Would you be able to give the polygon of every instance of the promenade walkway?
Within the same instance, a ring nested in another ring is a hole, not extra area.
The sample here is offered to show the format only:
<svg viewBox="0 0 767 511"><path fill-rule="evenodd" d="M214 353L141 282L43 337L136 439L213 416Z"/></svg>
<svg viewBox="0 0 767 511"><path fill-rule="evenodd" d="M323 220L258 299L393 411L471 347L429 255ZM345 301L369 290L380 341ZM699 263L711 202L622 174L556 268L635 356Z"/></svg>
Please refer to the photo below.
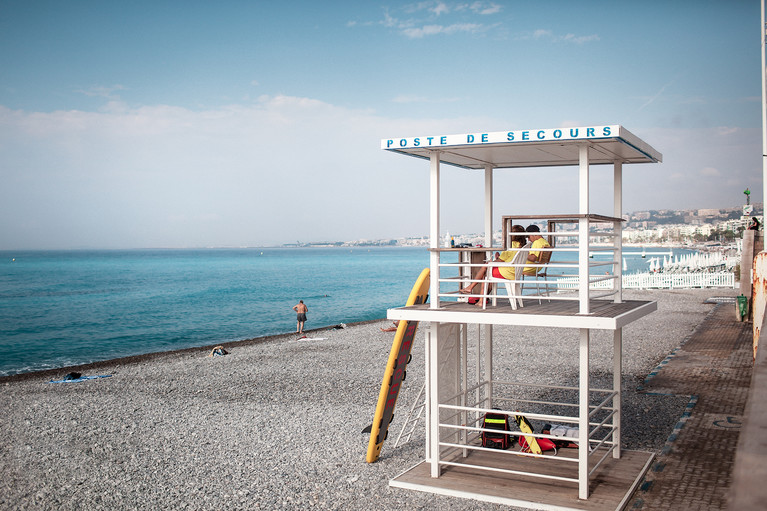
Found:
<svg viewBox="0 0 767 511"><path fill-rule="evenodd" d="M684 414L629 503L625 509L659 510L726 510L731 486L735 456L752 373L752 343L751 324L737 321L734 303L719 303L680 348L676 349L644 382L644 392L690 396L690 402Z"/></svg>

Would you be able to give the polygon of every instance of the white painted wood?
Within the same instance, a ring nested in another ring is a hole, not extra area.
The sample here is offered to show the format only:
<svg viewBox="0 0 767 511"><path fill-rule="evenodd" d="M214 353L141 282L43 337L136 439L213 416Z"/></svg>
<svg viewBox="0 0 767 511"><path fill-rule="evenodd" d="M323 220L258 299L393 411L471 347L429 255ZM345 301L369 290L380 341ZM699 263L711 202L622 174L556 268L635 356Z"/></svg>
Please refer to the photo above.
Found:
<svg viewBox="0 0 767 511"><path fill-rule="evenodd" d="M589 275L589 222L587 218L580 218L578 231L579 235L578 243L579 249L579 312L584 315L589 314L589 287L588 283ZM579 212L582 216L589 214L589 152L587 144L579 146Z"/></svg>
<svg viewBox="0 0 767 511"><path fill-rule="evenodd" d="M614 341L613 344L613 389L616 393L613 399L613 407L615 411L613 418L613 441L616 447L613 451L613 458L619 459L621 455L622 407L621 389L622 373L622 329L616 329L613 334Z"/></svg>
<svg viewBox="0 0 767 511"><path fill-rule="evenodd" d="M430 248L434 249L438 248L440 232L440 167L439 152L435 151L430 156ZM430 251L430 308L439 308L439 270L440 254L434 250Z"/></svg>
<svg viewBox="0 0 767 511"><path fill-rule="evenodd" d="M468 142L468 134L385 139L381 141L381 149L421 158L428 158L430 153L435 150L443 151L442 161L462 168L482 170L488 164L496 168L571 166L578 164L577 144L587 143L596 149L591 164L611 164L618 159L628 163L656 163L662 161L662 154L620 125L593 127L577 127L561 129L526 130L486 133L487 137L478 134L472 142ZM511 141L509 135L515 137Z"/></svg>
<svg viewBox="0 0 767 511"><path fill-rule="evenodd" d="M449 323L469 323L485 325L505 325L568 328L587 328L605 330L614 330L657 310L657 302L641 302L631 309L613 317L592 315L568 315L537 313L533 314L517 313L505 305L483 311L473 305L469 307L473 310L462 310L462 304L446 304L441 310L432 310L427 307L421 308L408 308L388 309L387 318L391 320L439 321ZM532 309L530 307L521 310Z"/></svg>
<svg viewBox="0 0 767 511"><path fill-rule="evenodd" d="M425 357L424 361L425 375L425 407L424 411L425 427L425 451L424 458L428 464L432 458L432 426L434 422L432 412L432 390L431 386L434 379L432 376L432 355L434 351L433 346L432 337L433 327L426 328L425 339Z"/></svg>
<svg viewBox="0 0 767 511"><path fill-rule="evenodd" d="M614 254L614 261L616 261L613 267L613 273L616 277L617 293L614 298L616 303L620 303L622 299L622 222L614 222L614 236L613 240ZM616 218L622 218L622 161L616 161L614 165L614 205L613 216Z"/></svg>
<svg viewBox="0 0 767 511"><path fill-rule="evenodd" d="M484 324L484 361L483 365L484 373L481 381L489 382L487 383L486 397L489 397L488 407L492 408L493 404L492 400L493 392L493 387L492 383L493 379L493 323Z"/></svg>
<svg viewBox="0 0 767 511"><path fill-rule="evenodd" d="M589 410L588 406L589 402L589 337L590 333L588 329L580 329L579 362L579 443L578 451L579 463L579 498L583 499L587 499L589 495L589 469L588 465L589 447Z"/></svg>
<svg viewBox="0 0 767 511"><path fill-rule="evenodd" d="M429 376L429 390L427 394L428 424L428 433L429 437L426 442L430 449L431 477L439 477L440 473L439 422L439 337L440 326L439 323L432 323L430 327Z"/></svg>
<svg viewBox="0 0 767 511"><path fill-rule="evenodd" d="M493 181L493 169L491 165L485 166L484 183L485 198L484 207L484 217L485 247L493 247Z"/></svg>
<svg viewBox="0 0 767 511"><path fill-rule="evenodd" d="M613 386L602 404L611 404L616 414L603 420L613 432L598 438L607 446L617 441L619 448L612 450L614 458L620 457L620 426L622 350L622 327L656 310L656 302L621 301L621 222L607 218L614 222L613 267L617 279L602 280L606 283L615 282L616 292L601 289L591 296L589 283L590 253L589 218L578 218L578 261L579 289L571 303L554 300L548 303L513 311L508 307L481 309L459 301L454 287L440 296L440 255L439 246L441 219L440 164L445 163L465 168L484 170L484 213L485 247L493 247L493 174L496 168L535 167L579 165L579 215L589 215L589 180L590 164L614 164L614 217L622 215L622 163L648 163L662 161L661 154L620 126L593 127L432 136L383 140L382 149L430 159L430 304L389 310L387 316L394 320L411 320L430 323L426 336L426 429L425 456L429 479L450 478L450 470L458 464L447 452L456 447L464 454L476 448L467 440L477 433L470 418L493 405L493 324L579 329L579 376L577 417L558 417L579 424L577 463L578 498L585 500L589 497L589 348L590 329L612 330L614 334ZM468 324L477 324L476 383L469 380ZM457 396L461 415L446 415L445 434L441 445L440 410L450 405L439 406L441 393L445 399ZM454 360L442 370L440 348L458 342ZM469 490L468 495L485 500L487 492ZM545 477L537 464L529 473ZM599 296L609 296L611 300L591 300ZM445 279L445 288L458 280ZM466 402L476 395L474 405ZM602 457L609 459L609 449ZM521 457L534 455L518 453Z"/></svg>

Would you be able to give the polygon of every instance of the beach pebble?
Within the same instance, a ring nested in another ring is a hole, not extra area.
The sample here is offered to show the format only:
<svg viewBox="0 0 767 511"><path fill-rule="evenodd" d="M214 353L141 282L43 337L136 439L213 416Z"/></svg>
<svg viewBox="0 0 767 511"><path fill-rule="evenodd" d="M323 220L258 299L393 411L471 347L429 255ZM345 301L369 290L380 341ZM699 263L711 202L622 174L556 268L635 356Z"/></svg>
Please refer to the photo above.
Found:
<svg viewBox="0 0 767 511"><path fill-rule="evenodd" d="M48 374L4 382L0 402L4 412L0 418L5 447L0 449L0 509L365 509L410 510L414 509L479 510L512 508L388 487L388 480L421 461L425 450L422 422L410 442L395 448L394 443L409 408L423 383L424 332L418 333L393 424L379 462L367 465L364 460L369 435L360 433L371 422L393 334L379 331L391 322L383 320L318 332L323 341L297 342L292 334L239 344L226 357L208 358L209 349L156 355L134 364L102 362L93 373L113 373L114 377L69 384L47 384ZM660 310L624 328L623 385L624 447L660 452L690 398L637 393L637 386L673 350L681 344L714 306L703 303L708 296L736 295L736 290L623 291L626 299L656 300ZM577 331L536 328L495 327L495 378L554 384L578 385ZM612 332L594 332L591 351L592 380L611 383Z"/></svg>

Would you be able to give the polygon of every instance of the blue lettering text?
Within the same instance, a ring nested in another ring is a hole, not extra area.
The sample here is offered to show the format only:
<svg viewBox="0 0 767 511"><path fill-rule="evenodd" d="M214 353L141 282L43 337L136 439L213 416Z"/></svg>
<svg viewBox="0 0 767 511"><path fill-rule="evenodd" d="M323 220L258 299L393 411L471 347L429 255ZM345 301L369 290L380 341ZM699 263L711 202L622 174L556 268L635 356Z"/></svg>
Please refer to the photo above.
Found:
<svg viewBox="0 0 767 511"><path fill-rule="evenodd" d="M508 132L507 135L507 141L514 141L515 139L514 132Z"/></svg>
<svg viewBox="0 0 767 511"><path fill-rule="evenodd" d="M432 145L434 137L427 137L428 145Z"/></svg>
<svg viewBox="0 0 767 511"><path fill-rule="evenodd" d="M401 139L400 142L400 146L402 147L406 147L407 145L407 139Z"/></svg>
<svg viewBox="0 0 767 511"><path fill-rule="evenodd" d="M570 136L573 137L577 137L579 132L578 128L572 129L571 127L570 132Z"/></svg>
<svg viewBox="0 0 767 511"><path fill-rule="evenodd" d="M529 133L528 131L524 131L523 133L522 131L522 140L529 140Z"/></svg>
<svg viewBox="0 0 767 511"><path fill-rule="evenodd" d="M562 134L561 130L558 129L553 132L553 136L556 140L557 139L561 138Z"/></svg>
<svg viewBox="0 0 767 511"><path fill-rule="evenodd" d="M420 146L420 140L419 138L415 138L413 144L415 146Z"/></svg>
<svg viewBox="0 0 767 511"><path fill-rule="evenodd" d="M467 143L473 143L474 141L474 135L470 134L468 135L467 136Z"/></svg>
<svg viewBox="0 0 767 511"><path fill-rule="evenodd" d="M537 133L537 137L540 141L541 140L545 138L545 131L542 130Z"/></svg>
<svg viewBox="0 0 767 511"><path fill-rule="evenodd" d="M594 132L595 132L594 128L587 128L587 132L586 136L589 137L594 137Z"/></svg>
<svg viewBox="0 0 767 511"><path fill-rule="evenodd" d="M607 126L603 128L603 136L610 136L611 134L611 130L609 126Z"/></svg>
<svg viewBox="0 0 767 511"><path fill-rule="evenodd" d="M393 140L392 139L388 139L387 142L387 148L392 146L391 145L393 144Z"/></svg>
<svg viewBox="0 0 767 511"><path fill-rule="evenodd" d="M488 134L484 133L486 134L482 134L482 142L488 142Z"/></svg>
<svg viewBox="0 0 767 511"><path fill-rule="evenodd" d="M446 137L447 136L442 136L440 139L440 144L444 145L447 144Z"/></svg>

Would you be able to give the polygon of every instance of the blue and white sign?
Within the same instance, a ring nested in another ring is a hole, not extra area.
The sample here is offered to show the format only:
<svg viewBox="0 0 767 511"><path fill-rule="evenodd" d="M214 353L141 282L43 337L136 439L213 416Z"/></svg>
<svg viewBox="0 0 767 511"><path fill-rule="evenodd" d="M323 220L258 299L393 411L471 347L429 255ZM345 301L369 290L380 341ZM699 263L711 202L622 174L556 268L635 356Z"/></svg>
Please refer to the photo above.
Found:
<svg viewBox="0 0 767 511"><path fill-rule="evenodd" d="M432 148L495 144L523 143L567 140L569 141L583 139L583 140L612 138L620 136L621 128L618 124L610 126L600 126L508 131L460 134L454 135L440 135L422 136L407 138L396 138L382 139L381 148L390 150L423 148Z"/></svg>

